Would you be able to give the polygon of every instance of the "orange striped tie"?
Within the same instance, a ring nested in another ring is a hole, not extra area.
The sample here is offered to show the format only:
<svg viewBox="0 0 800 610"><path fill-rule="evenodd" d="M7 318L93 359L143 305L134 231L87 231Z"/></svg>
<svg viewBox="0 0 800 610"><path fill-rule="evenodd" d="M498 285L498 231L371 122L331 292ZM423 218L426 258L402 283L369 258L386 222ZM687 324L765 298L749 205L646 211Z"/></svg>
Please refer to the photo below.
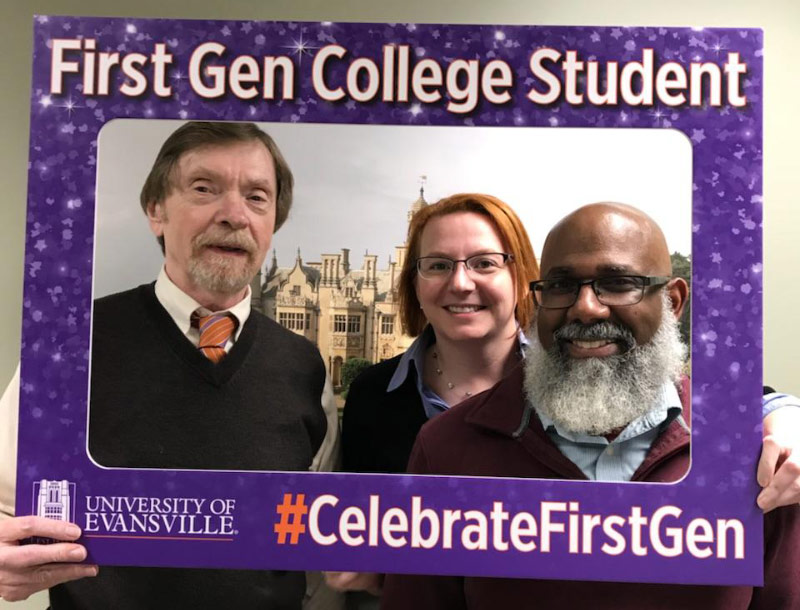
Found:
<svg viewBox="0 0 800 610"><path fill-rule="evenodd" d="M236 324L231 315L226 313L203 316L195 315L194 319L200 332L200 337L198 348L208 359L217 364L227 353L224 348L233 335Z"/></svg>

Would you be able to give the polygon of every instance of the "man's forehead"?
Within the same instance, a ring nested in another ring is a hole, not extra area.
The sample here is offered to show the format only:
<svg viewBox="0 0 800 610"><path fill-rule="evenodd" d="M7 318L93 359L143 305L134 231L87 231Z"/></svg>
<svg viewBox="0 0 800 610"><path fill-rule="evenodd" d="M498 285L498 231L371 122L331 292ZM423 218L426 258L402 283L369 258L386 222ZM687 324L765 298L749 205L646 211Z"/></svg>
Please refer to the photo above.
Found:
<svg viewBox="0 0 800 610"><path fill-rule="evenodd" d="M626 260L621 258L600 260L588 252L585 256L562 259L557 263L542 268L542 277L564 277L587 278L620 275L642 275L649 272L641 265L641 261Z"/></svg>
<svg viewBox="0 0 800 610"><path fill-rule="evenodd" d="M607 274L649 274L655 271L669 262L669 256L661 231L650 218L634 208L612 204L594 204L580 209L566 217L555 226L547 237L541 258L542 275L569 275L589 277Z"/></svg>
<svg viewBox="0 0 800 610"><path fill-rule="evenodd" d="M632 226L616 225L618 226L598 226L591 228L574 229L566 228L554 232L549 236L542 254L542 267L543 273L555 268L585 272L621 270L631 271L642 266L649 258L647 241L640 231L636 231Z"/></svg>
<svg viewBox="0 0 800 610"><path fill-rule="evenodd" d="M261 142L257 140L245 140L202 145L183 152L178 158L173 170L176 175L197 170L204 170L225 171L231 168L228 161L233 155L246 155L251 170L262 174L267 177L274 177L274 161L267 147Z"/></svg>

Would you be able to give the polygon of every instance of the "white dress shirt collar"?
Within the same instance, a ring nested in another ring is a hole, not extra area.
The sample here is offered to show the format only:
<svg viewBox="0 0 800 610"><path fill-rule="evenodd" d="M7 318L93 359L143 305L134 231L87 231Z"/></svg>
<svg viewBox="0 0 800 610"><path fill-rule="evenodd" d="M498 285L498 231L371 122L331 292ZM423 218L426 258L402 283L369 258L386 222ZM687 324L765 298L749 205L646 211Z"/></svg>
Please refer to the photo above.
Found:
<svg viewBox="0 0 800 610"><path fill-rule="evenodd" d="M197 346L199 339L199 332L191 325L191 315L198 309L206 309L194 299L181 290L168 276L163 265L155 284L155 295L182 333ZM233 315L239 323L233 338L233 342L229 342L225 349L228 349L238 338L250 313L251 295L251 290L248 285L243 299L235 305L225 311ZM209 314L222 312L209 312Z"/></svg>

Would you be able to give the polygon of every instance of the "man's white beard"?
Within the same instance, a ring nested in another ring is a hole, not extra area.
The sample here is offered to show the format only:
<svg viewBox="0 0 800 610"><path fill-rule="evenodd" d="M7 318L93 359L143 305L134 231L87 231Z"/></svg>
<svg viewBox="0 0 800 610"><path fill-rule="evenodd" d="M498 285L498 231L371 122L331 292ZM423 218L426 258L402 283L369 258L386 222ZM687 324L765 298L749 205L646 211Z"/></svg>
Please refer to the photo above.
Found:
<svg viewBox="0 0 800 610"><path fill-rule="evenodd" d="M259 264L255 259L256 244L254 239L244 231L226 231L214 226L193 240L193 250L188 265L188 273L195 285L213 293L231 295L242 291L252 280L258 270ZM222 245L240 248L248 253L246 259L241 260L206 251L203 247L209 244Z"/></svg>
<svg viewBox="0 0 800 610"><path fill-rule="evenodd" d="M534 332L525 361L525 395L534 407L552 420L561 428L576 433L602 435L621 428L652 409L665 382L675 382L681 374L687 347L681 342L677 320L671 310L670 300L664 291L662 301L662 316L660 326L651 340L646 345L636 345L629 330L614 324L615 332L622 333L635 345L622 354L600 358L571 358L562 352L557 339L549 350L545 350ZM586 330L596 325L577 325ZM595 328L591 338L599 338ZM579 332L573 322L571 331ZM556 336L566 328L556 330Z"/></svg>

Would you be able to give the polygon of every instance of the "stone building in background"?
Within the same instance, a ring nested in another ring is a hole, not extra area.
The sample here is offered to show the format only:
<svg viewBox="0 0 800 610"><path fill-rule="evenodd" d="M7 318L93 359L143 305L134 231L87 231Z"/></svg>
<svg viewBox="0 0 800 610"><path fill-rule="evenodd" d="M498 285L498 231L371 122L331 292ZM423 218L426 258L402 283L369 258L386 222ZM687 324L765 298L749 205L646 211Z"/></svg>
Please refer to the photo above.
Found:
<svg viewBox="0 0 800 610"><path fill-rule="evenodd" d="M253 281L253 306L288 329L311 340L319 349L335 388L341 385L342 366L349 358L364 358L375 364L406 351L413 339L403 334L400 323L397 296L397 284L406 252L406 244L396 247L386 266L380 269L377 255L366 253L360 270L350 266L350 248L342 248L338 253L322 254L320 261L304 262L299 248L292 267L279 267L275 251L263 277L260 272ZM419 198L412 204L407 214L408 222L416 211L428 205L424 198L424 189L420 188Z"/></svg>

